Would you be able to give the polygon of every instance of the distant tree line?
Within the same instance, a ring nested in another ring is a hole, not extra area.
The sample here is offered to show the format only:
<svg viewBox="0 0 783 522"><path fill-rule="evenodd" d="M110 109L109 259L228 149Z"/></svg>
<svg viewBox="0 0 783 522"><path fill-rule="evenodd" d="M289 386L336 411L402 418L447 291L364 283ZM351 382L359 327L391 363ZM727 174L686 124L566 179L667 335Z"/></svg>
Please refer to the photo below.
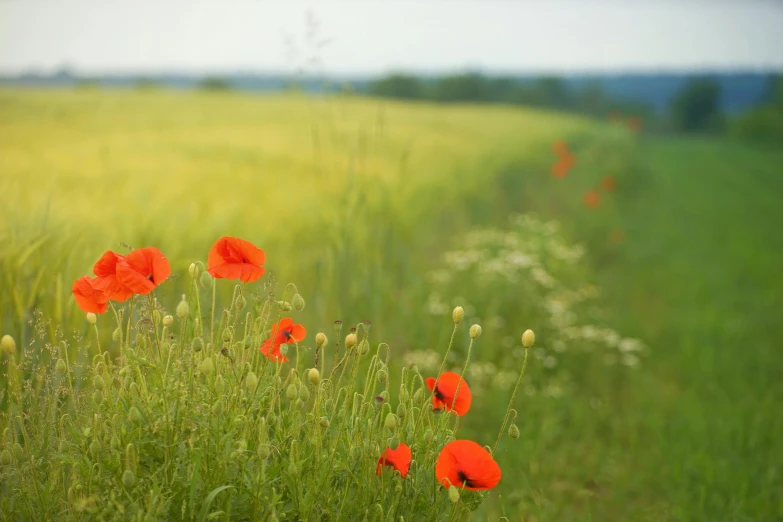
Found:
<svg viewBox="0 0 783 522"><path fill-rule="evenodd" d="M783 146L783 76L778 74L770 77L763 102L757 107L745 112L731 122L730 130L735 136L761 144Z"/></svg>

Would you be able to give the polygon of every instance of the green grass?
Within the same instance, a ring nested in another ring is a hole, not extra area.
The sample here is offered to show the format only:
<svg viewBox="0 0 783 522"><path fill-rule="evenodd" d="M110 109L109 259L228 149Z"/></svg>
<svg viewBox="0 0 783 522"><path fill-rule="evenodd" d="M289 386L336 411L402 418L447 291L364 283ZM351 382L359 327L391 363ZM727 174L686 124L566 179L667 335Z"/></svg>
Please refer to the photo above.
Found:
<svg viewBox="0 0 783 522"><path fill-rule="evenodd" d="M121 241L160 245L180 273L222 233L246 235L265 247L274 271L298 284L308 301L306 320L316 332L338 317L352 323L372 317L377 338L389 341L401 355L419 345L432 328L421 319L428 293L426 275L471 226L505 226L508 212L532 211L561 220L570 238L588 245L591 277L603 287L604 322L625 334L641 338L651 347L640 368L630 372L587 363L576 376L577 391L559 398L522 396L519 400L521 440L500 446L505 478L484 513L505 514L511 520L640 520L729 521L783 519L783 406L782 312L783 204L782 151L751 148L718 139L631 138L620 131L563 116L501 107L430 106L347 99L308 100L293 98L169 93L12 91L0 93L0 133L2 209L4 292L0 300L2 328L24 338L26 322L35 306L66 322L78 317L67 295L71 279L88 271L90 258ZM565 180L549 177L551 141L568 136L579 164ZM482 410L484 417L466 418L465 433L492 440L508 394L497 392L497 406ZM606 174L618 176L619 186L594 212L583 208L581 194ZM625 244L613 245L606 238L619 226L627 232ZM543 379L544 369L535 359L529 367L530 380ZM516 336L529 324L520 316L510 328ZM240 181L225 186L228 174Z"/></svg>

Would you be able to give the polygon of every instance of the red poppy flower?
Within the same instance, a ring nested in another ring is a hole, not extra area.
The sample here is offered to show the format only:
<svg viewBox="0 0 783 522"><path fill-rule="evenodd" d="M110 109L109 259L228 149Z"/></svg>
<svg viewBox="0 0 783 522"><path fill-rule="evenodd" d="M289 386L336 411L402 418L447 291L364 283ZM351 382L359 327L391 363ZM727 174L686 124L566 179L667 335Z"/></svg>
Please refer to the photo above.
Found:
<svg viewBox="0 0 783 522"><path fill-rule="evenodd" d="M265 252L249 242L238 238L224 236L215 242L208 255L208 272L215 278L239 279L244 282L253 282L261 278L264 273Z"/></svg>
<svg viewBox="0 0 783 522"><path fill-rule="evenodd" d="M436 385L436 379L431 377L426 379L426 384L430 391L434 392L433 399L433 409L438 410L443 408L447 411L452 411L452 403L453 405L453 412L460 416L464 415L469 411L472 400L472 393L467 383L459 374L452 372L443 372L437 380L437 387L433 389ZM459 391L456 390L459 383Z"/></svg>
<svg viewBox="0 0 783 522"><path fill-rule="evenodd" d="M627 121L627 126L629 130L633 133L637 133L641 131L643 124L642 119L638 116L630 116Z"/></svg>
<svg viewBox="0 0 783 522"><path fill-rule="evenodd" d="M596 191L591 189L586 192L583 197L583 201L586 206L591 209L596 208L600 203L600 194Z"/></svg>
<svg viewBox="0 0 783 522"><path fill-rule="evenodd" d="M400 443L396 450L389 449L388 447L379 459L376 469L376 475L380 475L384 466L390 466L399 472L403 479L407 476L412 458L412 453L410 448L404 443Z"/></svg>
<svg viewBox="0 0 783 522"><path fill-rule="evenodd" d="M260 350L268 359L283 363L288 362L288 357L280 353L280 345L295 342L300 342L306 337L306 330L301 324L294 324L292 318L284 318L280 321L272 326L270 338L265 341Z"/></svg>
<svg viewBox="0 0 783 522"><path fill-rule="evenodd" d="M559 156L564 156L569 154L568 146L563 140L558 140L553 143L552 148L553 152Z"/></svg>
<svg viewBox="0 0 783 522"><path fill-rule="evenodd" d="M553 177L561 179L567 176L568 173L575 164L575 157L567 152L552 166L551 173Z"/></svg>
<svg viewBox="0 0 783 522"><path fill-rule="evenodd" d="M127 288L135 294L144 295L148 294L157 286L167 279L171 272L170 264L160 250L154 247L148 247L134 250L117 263L116 268L117 279Z"/></svg>
<svg viewBox="0 0 783 522"><path fill-rule="evenodd" d="M470 490L487 490L496 486L501 478L501 469L486 449L475 442L468 440L454 440L445 445L437 459L435 473L437 479L442 486L447 488L453 486Z"/></svg>
<svg viewBox="0 0 783 522"><path fill-rule="evenodd" d="M609 192L614 191L617 185L617 181L615 177L611 175L607 175L602 178L601 182L601 186L605 191Z"/></svg>
<svg viewBox="0 0 783 522"><path fill-rule="evenodd" d="M90 312L100 314L104 313L107 308L108 296L96 286L97 280L88 276L75 280L72 286L72 292L78 306L86 313Z"/></svg>
<svg viewBox="0 0 783 522"><path fill-rule="evenodd" d="M95 264L93 268L93 273L97 276L95 283L96 287L103 291L109 300L123 302L132 296L132 291L123 284L117 277L117 265L124 260L124 257L111 251L106 251Z"/></svg>

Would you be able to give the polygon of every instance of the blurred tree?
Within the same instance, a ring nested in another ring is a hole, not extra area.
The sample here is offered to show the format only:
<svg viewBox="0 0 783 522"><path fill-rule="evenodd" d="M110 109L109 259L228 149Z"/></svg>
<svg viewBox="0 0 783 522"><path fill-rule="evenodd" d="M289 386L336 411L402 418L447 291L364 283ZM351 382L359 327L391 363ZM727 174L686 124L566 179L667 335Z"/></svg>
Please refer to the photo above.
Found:
<svg viewBox="0 0 783 522"><path fill-rule="evenodd" d="M217 77L205 77L197 84L197 88L204 90L213 91L223 91L232 89L232 84L227 80L223 78Z"/></svg>
<svg viewBox="0 0 783 522"><path fill-rule="evenodd" d="M778 146L783 146L783 77L777 75L770 80L765 98L766 102L736 117L731 121L730 130L732 134L742 139L750 140L756 143Z"/></svg>
<svg viewBox="0 0 783 522"><path fill-rule="evenodd" d="M671 105L673 120L677 129L689 132L697 131L714 130L720 125L720 105L721 87L717 81L707 78L694 78L686 83L674 97Z"/></svg>
<svg viewBox="0 0 783 522"><path fill-rule="evenodd" d="M394 98L409 99L420 99L425 97L425 91L421 80L414 76L398 73L394 73L389 75L385 76L371 82L368 90L371 95Z"/></svg>
<svg viewBox="0 0 783 522"><path fill-rule="evenodd" d="M463 101L490 101L490 95L489 82L482 75L475 73L462 73L455 75L445 76L439 79L434 88L434 96L435 100L444 102Z"/></svg>

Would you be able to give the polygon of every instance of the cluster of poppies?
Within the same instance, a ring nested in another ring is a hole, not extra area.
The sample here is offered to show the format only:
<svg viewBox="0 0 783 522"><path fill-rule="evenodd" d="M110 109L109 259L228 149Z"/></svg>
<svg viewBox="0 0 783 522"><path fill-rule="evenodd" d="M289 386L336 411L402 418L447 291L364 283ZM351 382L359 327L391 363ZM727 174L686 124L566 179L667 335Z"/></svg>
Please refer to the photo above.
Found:
<svg viewBox="0 0 783 522"><path fill-rule="evenodd" d="M471 440L455 440L446 444L441 451L436 462L435 473L438 482L445 488L453 487L471 490L487 490L496 486L501 479L501 469L488 450ZM471 407L472 395L468 384L460 375L453 372L444 372L437 378L427 378L425 382L432 393L433 410L445 410L460 416L465 415ZM384 466L389 466L398 471L403 478L407 476L412 457L411 448L402 442L396 449L387 448L379 459L375 474L380 474Z"/></svg>
<svg viewBox="0 0 783 522"><path fill-rule="evenodd" d="M551 171L553 177L560 179L565 178L571 169L576 163L575 157L564 141L558 140L552 145L552 149L558 159L553 165ZM601 201L601 194L597 188L593 188L586 191L583 196L583 202L587 208L592 209L598 207ZM600 189L606 192L610 192L614 191L617 185L617 181L615 177L611 175L605 175L600 182Z"/></svg>
<svg viewBox="0 0 783 522"><path fill-rule="evenodd" d="M109 301L124 302L134 294L146 295L169 277L171 270L169 262L157 248L149 247L135 250L124 256L111 251L105 252L93 267L94 277L84 276L74 282L72 289L77 305L85 312L105 313ZM470 490L486 490L495 487L501 478L500 468L485 448L470 440L454 440L445 445L436 462L436 479L446 488L453 486ZM217 240L208 254L208 273L217 279L225 278L253 282L261 278L264 273L265 252L249 242L238 238L225 236ZM432 393L433 410L444 410L460 416L465 415L471 407L472 394L466 381L457 373L445 372L436 378L426 378L426 384ZM300 342L306 337L306 329L289 318L284 318L272 326L270 337L260 347L261 353L273 362L286 363L289 359L281 350L281 345ZM375 473L380 474L385 465L397 470L403 478L407 476L412 458L411 448L402 442L395 449L387 448L379 459Z"/></svg>
<svg viewBox="0 0 783 522"><path fill-rule="evenodd" d="M635 134L641 132L643 125L641 117L634 115L625 117L623 114L618 111L611 111L608 115L608 119L611 124L620 126L623 125L631 132Z"/></svg>

